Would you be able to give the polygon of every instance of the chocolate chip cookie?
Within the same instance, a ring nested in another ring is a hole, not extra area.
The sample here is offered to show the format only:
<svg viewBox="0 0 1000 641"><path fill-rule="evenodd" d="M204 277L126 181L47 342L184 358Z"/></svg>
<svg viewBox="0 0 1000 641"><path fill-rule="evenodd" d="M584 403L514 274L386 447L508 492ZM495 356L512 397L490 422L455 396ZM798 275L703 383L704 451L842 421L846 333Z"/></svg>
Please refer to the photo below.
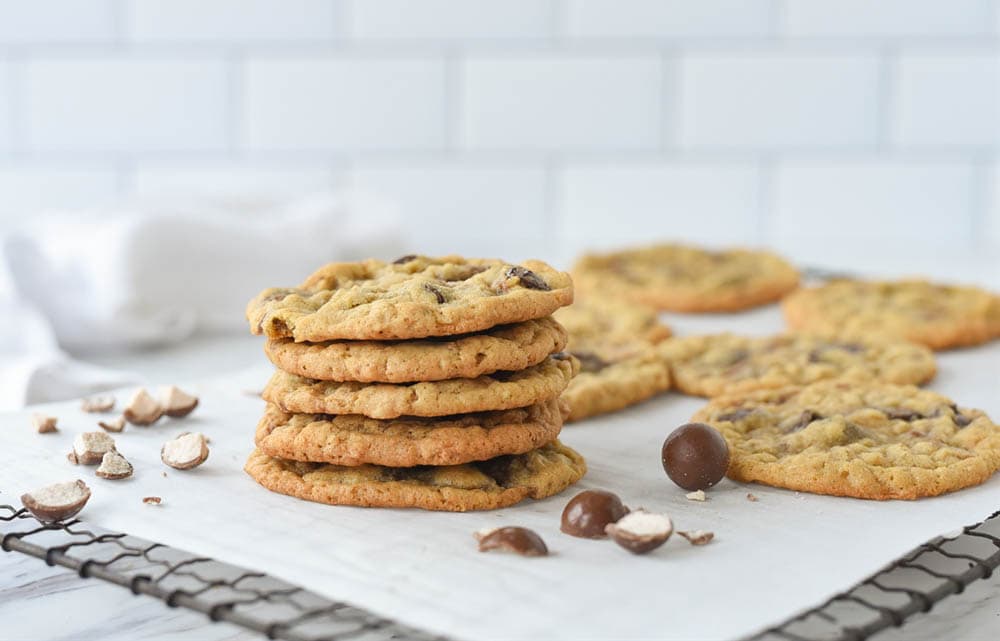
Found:
<svg viewBox="0 0 1000 641"><path fill-rule="evenodd" d="M299 462L270 457L256 449L250 456L244 470L266 489L308 500L327 504L373 507L413 507L431 510L458 511L497 509L515 504L527 498L542 499L559 493L580 479L586 471L586 464L580 455L557 440L547 445L523 454L497 457L486 461L452 466L429 466L397 468L368 465L349 467L318 463Z"/></svg>
<svg viewBox="0 0 1000 641"><path fill-rule="evenodd" d="M882 341L859 338L851 340L796 333L760 338L754 338L730 334L721 334L676 338L664 343L661 352L669 363L674 386L687 394L712 397L727 394L808 384L822 380L836 379L854 382L876 381L900 384L922 384L934 377L936 369L933 353L925 347L899 340Z"/></svg>
<svg viewBox="0 0 1000 641"><path fill-rule="evenodd" d="M693 420L713 425L726 437L732 452L728 475L736 481L754 482L808 492L869 499L911 499L934 496L985 482L1000 466L1000 429L981 410L960 408L941 394L911 386L876 383L861 385L833 381L817 383L799 388L789 388L718 397L695 415Z"/></svg>
<svg viewBox="0 0 1000 641"><path fill-rule="evenodd" d="M570 383L564 395L570 406L570 421L617 410L635 404L669 388L670 377L667 365L651 347L670 335L670 329L659 321L654 311L619 300L610 301L589 297L557 312L555 316L566 328L569 333L568 351L580 361L580 372Z"/></svg>
<svg viewBox="0 0 1000 641"><path fill-rule="evenodd" d="M579 260L571 272L581 293L604 298L619 296L657 309L684 312L718 312L742 310L778 300L798 286L798 271L783 259L769 252L742 249L712 250L676 244L666 244L604 254L588 255Z"/></svg>
<svg viewBox="0 0 1000 641"><path fill-rule="evenodd" d="M552 356L537 365L515 372L496 372L476 378L402 384L319 381L277 371L263 390L263 398L290 413L321 414L358 414L379 419L392 419L401 416L418 416L429 417L522 407L559 397L579 368L572 358L561 354Z"/></svg>
<svg viewBox="0 0 1000 641"><path fill-rule="evenodd" d="M562 426L566 403L553 399L532 406L510 410L457 415L439 418L404 417L391 420L370 419L359 415L339 415L289 414L270 404L257 427L256 444L262 453L274 457L349 466L368 464L398 467L453 465L484 460L507 454L520 454L542 446L556 439Z"/></svg>
<svg viewBox="0 0 1000 641"><path fill-rule="evenodd" d="M321 343L297 343L290 339L267 340L265 351L272 362L281 370L304 377L320 380L399 383L419 381L436 381L457 378L473 378L498 371L516 371L538 364L550 354L564 349L568 335L562 326L550 317L495 327L480 333L404 341L329 341Z"/></svg>
<svg viewBox="0 0 1000 641"><path fill-rule="evenodd" d="M938 284L922 280L878 281L836 280L817 287L803 289L784 299L783 308L788 326L797 330L895 337L919 343L936 350L978 344L1000 337L1000 296L977 288Z"/></svg>
<svg viewBox="0 0 1000 641"><path fill-rule="evenodd" d="M513 323L544 317L573 300L573 285L569 276L537 260L517 265L495 260L446 257L405 256L391 263L373 260L356 263L332 263L321 268L296 288L272 288L263 291L248 304L247 313L251 331L273 339L292 338L296 341L320 342L334 340L393 340L455 335L481 331L497 325Z"/></svg>

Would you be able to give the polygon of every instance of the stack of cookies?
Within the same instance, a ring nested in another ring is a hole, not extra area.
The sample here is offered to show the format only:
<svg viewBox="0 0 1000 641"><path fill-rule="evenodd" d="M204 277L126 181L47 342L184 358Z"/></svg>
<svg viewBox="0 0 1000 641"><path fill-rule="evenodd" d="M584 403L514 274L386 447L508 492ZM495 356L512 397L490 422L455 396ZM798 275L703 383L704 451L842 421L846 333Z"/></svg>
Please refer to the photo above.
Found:
<svg viewBox="0 0 1000 641"><path fill-rule="evenodd" d="M562 353L567 341L566 331L550 315L574 299L570 277L536 260L517 265L495 260L406 256L392 262L332 263L315 272L300 287L267 289L249 304L247 313L253 333L267 335L266 354L278 369L262 394L268 404L256 434L256 446L244 469L269 490L331 504L461 511L505 507L528 497L539 499L556 494L577 481L587 469L581 456L556 440L568 410L559 397L579 368L576 360Z"/></svg>

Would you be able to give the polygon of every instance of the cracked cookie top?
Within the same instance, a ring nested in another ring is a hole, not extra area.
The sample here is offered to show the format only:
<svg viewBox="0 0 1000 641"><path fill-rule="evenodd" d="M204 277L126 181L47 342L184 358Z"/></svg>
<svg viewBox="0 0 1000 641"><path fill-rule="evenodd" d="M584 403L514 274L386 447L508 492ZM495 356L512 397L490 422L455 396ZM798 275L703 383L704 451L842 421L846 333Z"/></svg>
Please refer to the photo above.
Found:
<svg viewBox="0 0 1000 641"><path fill-rule="evenodd" d="M775 301L796 288L799 280L798 272L785 260L770 252L744 249L713 250L678 244L664 244L644 248L583 256L574 267L572 273L581 291L596 296L618 296L659 309L684 312L708 312L740 310Z"/></svg>
<svg viewBox="0 0 1000 641"><path fill-rule="evenodd" d="M331 263L319 269L296 288L267 288L248 304L247 313L251 331L273 339L284 338L313 342L343 339L360 340L410 339L461 334L484 330L494 326L544 317L573 300L573 286L570 277L540 261L528 261L518 265L490 259L468 259L457 256L434 258L410 255L389 263L373 260L355 263Z"/></svg>
<svg viewBox="0 0 1000 641"><path fill-rule="evenodd" d="M981 410L961 408L945 396L909 385L875 384L859 385L840 382L822 382L799 388L789 388L718 397L697 413L692 420L710 424L725 436L731 447L731 462L728 475L735 480L757 482L802 491L870 499L914 498L937 495L984 482L1000 467L1000 429Z"/></svg>
<svg viewBox="0 0 1000 641"><path fill-rule="evenodd" d="M669 363L676 387L688 394L711 397L726 394L807 384L834 379L858 382L876 381L900 384L922 384L934 377L936 369L933 353L925 347L904 341L895 340L883 341L860 338L842 339L809 334L793 333L764 337L749 337L724 333L673 339L663 344L662 353Z"/></svg>
<svg viewBox="0 0 1000 641"><path fill-rule="evenodd" d="M782 305L786 320L791 329L901 338L920 343L935 350L981 343L1000 337L1000 296L977 288L934 283L922 280L876 281L836 280L817 287L803 289L786 298Z"/></svg>

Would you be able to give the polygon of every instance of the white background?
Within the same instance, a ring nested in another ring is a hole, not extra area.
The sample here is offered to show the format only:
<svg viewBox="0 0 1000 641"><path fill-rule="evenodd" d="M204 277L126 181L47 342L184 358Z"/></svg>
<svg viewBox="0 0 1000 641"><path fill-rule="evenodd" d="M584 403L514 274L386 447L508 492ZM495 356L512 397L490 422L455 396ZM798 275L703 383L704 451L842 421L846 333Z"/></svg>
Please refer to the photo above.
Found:
<svg viewBox="0 0 1000 641"><path fill-rule="evenodd" d="M643 0L341 0L0 0L0 231L40 208L105 204L119 197L187 194L288 196L327 187L353 186L398 200L415 248L431 253L569 256L582 249L674 237L721 243L771 244L803 261L839 245L960 258L1000 247L1000 4L995 0L702 0L698 2Z"/></svg>

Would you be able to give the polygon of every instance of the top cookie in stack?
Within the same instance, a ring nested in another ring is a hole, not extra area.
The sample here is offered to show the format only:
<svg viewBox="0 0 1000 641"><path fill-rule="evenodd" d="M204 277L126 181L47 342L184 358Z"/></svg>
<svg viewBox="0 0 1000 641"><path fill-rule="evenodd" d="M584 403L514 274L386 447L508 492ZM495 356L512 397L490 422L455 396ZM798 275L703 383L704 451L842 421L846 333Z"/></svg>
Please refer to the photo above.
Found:
<svg viewBox="0 0 1000 641"><path fill-rule="evenodd" d="M257 447L245 468L258 482L272 490L326 503L454 510L487 509L513 504L526 497L541 498L558 492L578 480L586 468L580 456L556 440L567 410L558 398L576 372L577 362L559 353L566 345L566 331L549 315L574 299L571 278L536 260L517 265L495 260L406 256L393 262L334 263L323 267L297 288L271 288L252 300L246 312L253 332L267 335L266 355L279 368L263 393L269 404L256 433Z"/></svg>

